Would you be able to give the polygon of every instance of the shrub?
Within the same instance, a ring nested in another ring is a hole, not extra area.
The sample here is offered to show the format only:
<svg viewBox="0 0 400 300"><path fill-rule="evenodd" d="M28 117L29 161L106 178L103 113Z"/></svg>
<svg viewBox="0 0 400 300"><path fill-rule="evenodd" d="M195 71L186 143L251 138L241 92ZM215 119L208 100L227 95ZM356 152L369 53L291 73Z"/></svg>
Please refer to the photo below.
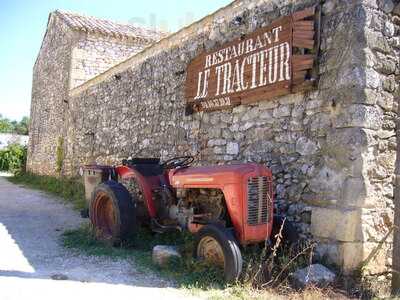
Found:
<svg viewBox="0 0 400 300"><path fill-rule="evenodd" d="M19 170L23 170L25 169L27 153L27 147L16 144L12 144L2 150L0 150L0 170L3 171L10 171L14 172Z"/></svg>

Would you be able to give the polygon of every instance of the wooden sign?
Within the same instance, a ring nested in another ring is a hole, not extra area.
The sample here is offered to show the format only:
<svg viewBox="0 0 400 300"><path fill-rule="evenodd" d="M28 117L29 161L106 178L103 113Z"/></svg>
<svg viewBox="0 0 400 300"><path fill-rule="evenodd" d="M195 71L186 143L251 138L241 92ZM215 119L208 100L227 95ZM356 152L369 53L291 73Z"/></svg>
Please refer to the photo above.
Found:
<svg viewBox="0 0 400 300"><path fill-rule="evenodd" d="M313 81L311 72L315 63L316 53L311 51L316 45L318 28L316 20L316 7L307 9L279 19L269 25L250 34L237 39L211 52L201 54L190 63L187 70L186 89L185 91L189 109L193 111L210 111L222 109L242 104L264 100L298 91L310 85Z"/></svg>

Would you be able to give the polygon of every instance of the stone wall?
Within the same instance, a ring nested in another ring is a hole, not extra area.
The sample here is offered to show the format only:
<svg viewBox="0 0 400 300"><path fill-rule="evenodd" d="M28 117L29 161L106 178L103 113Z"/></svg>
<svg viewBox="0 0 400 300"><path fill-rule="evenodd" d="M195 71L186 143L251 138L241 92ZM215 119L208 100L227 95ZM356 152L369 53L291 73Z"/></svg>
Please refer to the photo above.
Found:
<svg viewBox="0 0 400 300"><path fill-rule="evenodd" d="M366 58L367 74L373 78L371 85L367 87L366 92L370 105L376 108L381 116L380 128L375 131L368 152L368 164L365 175L368 202L370 210L366 211L363 221L364 234L364 257L370 254L371 249L375 247L377 242L381 242L381 249L375 256L382 259L371 260L371 264L375 264L368 273L376 273L383 272L392 265L393 239L392 233L388 235L388 229L393 229L394 207L395 209L394 197L396 154L398 147L396 139L398 113L399 81L400 67L399 63L400 51L400 18L392 13L394 6L392 1L372 1L366 10L366 28L365 35L367 43Z"/></svg>
<svg viewBox="0 0 400 300"><path fill-rule="evenodd" d="M155 41L160 39L165 33L143 30L142 36L134 37L122 36L118 38L113 35L107 35L94 32L84 32L70 26L55 12L50 14L46 32L33 71L30 134L27 169L42 174L53 174L57 168L56 159L56 150L61 141L66 134L67 127L66 118L69 105L69 90L83 83L142 50Z"/></svg>
<svg viewBox="0 0 400 300"><path fill-rule="evenodd" d="M390 14L378 6L375 1L359 0L329 0L323 6L321 48L319 63L320 76L317 89L311 92L295 94L223 111L185 116L184 89L187 65L197 55L268 24L279 17L319 2L315 0L281 1L255 0L240 0L148 48L113 68L70 91L69 106L65 114L65 148L64 173L74 174L79 165L92 162L114 164L129 156L154 156L166 158L184 154L195 155L199 164L221 164L252 161L262 163L270 167L274 175L277 209L294 221L304 237L318 240L317 256L342 267L346 274L363 266L366 274L379 274L385 272L390 261L390 236L385 240L393 222L393 178L396 141L394 133L397 107L392 99L398 86L393 80L398 71L398 62L395 55L397 40L393 36L397 29ZM42 161L40 156L31 156L31 164ZM45 172L54 174L54 169L48 168Z"/></svg>
<svg viewBox="0 0 400 300"><path fill-rule="evenodd" d="M88 80L103 72L142 50L153 42L148 40L128 38L120 39L97 34L80 33L78 39L72 51L72 59L71 66L72 72L70 80L70 88L74 88L82 84Z"/></svg>
<svg viewBox="0 0 400 300"><path fill-rule="evenodd" d="M27 168L41 174L48 174L50 169L54 173L56 159L55 155L58 137L64 134L61 130L64 128L67 104L68 100L69 80L71 53L71 46L74 39L74 35L66 25L58 18L54 15L50 15L48 23L48 27L42 43L41 49L34 66L33 73L31 112L29 137L28 159Z"/></svg>

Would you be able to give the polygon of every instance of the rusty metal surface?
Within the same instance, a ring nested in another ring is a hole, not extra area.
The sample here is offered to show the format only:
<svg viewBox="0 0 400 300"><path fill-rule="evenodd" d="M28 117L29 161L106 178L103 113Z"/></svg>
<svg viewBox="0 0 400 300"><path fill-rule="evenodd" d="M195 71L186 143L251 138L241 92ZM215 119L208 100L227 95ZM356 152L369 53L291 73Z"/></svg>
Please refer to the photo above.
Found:
<svg viewBox="0 0 400 300"><path fill-rule="evenodd" d="M112 239L116 235L117 229L118 224L117 223L116 213L113 205L112 200L108 194L104 192L99 192L94 200L92 204L90 218L92 223L96 230L96 234L99 239L107 241Z"/></svg>
<svg viewBox="0 0 400 300"><path fill-rule="evenodd" d="M200 241L197 248L197 257L203 259L208 262L212 263L218 266L223 267L225 266L225 257L221 246L216 239L210 236L204 236Z"/></svg>

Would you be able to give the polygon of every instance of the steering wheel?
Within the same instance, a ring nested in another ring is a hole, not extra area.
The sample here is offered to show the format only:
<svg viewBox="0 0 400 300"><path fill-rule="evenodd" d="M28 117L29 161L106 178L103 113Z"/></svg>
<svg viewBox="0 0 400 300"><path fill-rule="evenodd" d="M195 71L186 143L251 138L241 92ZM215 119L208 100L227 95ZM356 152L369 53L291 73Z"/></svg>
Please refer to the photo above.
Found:
<svg viewBox="0 0 400 300"><path fill-rule="evenodd" d="M165 169L172 169L180 167L181 168L189 166L194 160L194 157L192 156L183 156L181 157L175 157L166 161L161 164L161 167Z"/></svg>

